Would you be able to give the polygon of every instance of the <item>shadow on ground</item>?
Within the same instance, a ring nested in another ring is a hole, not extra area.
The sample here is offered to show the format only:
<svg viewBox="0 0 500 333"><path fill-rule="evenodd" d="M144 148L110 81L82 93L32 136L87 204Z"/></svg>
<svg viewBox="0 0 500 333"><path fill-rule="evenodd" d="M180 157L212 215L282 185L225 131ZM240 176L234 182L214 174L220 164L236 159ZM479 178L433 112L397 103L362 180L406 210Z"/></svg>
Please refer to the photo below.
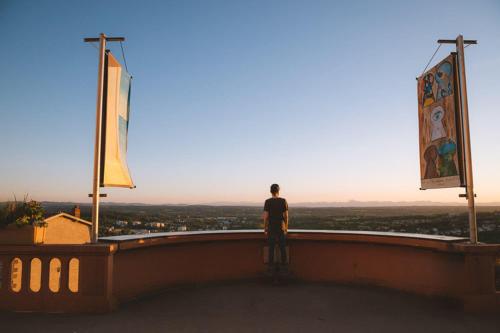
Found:
<svg viewBox="0 0 500 333"><path fill-rule="evenodd" d="M466 314L457 306L441 300L426 298L388 290L337 285L290 283L286 285L274 285L263 282L247 282L243 283L183 288L172 290L123 305L115 312L102 315L72 315L54 314L0 313L1 332L210 332L418 332L455 332L500 332L500 316L492 314Z"/></svg>

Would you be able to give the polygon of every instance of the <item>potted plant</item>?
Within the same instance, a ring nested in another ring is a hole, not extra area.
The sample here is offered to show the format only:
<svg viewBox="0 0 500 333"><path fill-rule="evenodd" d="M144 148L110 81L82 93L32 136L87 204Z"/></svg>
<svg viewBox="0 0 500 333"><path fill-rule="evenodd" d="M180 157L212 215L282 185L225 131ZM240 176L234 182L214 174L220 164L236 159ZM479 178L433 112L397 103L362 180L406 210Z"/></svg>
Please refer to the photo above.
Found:
<svg viewBox="0 0 500 333"><path fill-rule="evenodd" d="M40 203L33 200L28 200L26 196L23 201L19 202L16 200L6 203L0 210L0 244L36 244L43 243L47 224L43 218L44 214L44 210Z"/></svg>

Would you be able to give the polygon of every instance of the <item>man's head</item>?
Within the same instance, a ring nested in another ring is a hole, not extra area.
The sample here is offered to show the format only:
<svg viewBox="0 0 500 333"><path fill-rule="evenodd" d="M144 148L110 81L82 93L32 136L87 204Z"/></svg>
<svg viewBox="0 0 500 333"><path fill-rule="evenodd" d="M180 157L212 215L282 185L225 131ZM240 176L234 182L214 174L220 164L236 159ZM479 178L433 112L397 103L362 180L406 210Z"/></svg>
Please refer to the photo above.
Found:
<svg viewBox="0 0 500 333"><path fill-rule="evenodd" d="M278 184L272 184L270 188L270 191L272 195L278 195L280 190L280 188Z"/></svg>

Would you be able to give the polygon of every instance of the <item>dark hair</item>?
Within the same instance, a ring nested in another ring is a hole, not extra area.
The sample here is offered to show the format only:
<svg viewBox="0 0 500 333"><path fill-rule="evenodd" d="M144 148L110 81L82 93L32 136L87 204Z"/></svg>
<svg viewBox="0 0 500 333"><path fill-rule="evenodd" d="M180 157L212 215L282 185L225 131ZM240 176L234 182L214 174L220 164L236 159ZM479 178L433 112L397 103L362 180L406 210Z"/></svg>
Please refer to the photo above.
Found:
<svg viewBox="0 0 500 333"><path fill-rule="evenodd" d="M270 192L273 194L275 194L279 192L280 190L280 188L278 184L272 184L270 188Z"/></svg>

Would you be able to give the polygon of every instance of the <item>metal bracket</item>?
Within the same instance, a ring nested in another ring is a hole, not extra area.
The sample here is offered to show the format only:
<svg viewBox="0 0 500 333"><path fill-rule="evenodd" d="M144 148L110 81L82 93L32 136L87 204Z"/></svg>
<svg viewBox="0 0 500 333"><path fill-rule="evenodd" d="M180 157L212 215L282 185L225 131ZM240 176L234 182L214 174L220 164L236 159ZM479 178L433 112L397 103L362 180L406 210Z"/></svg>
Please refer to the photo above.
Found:
<svg viewBox="0 0 500 333"><path fill-rule="evenodd" d="M109 42L118 41L122 42L126 40L125 39L124 37L105 37L106 41ZM99 42L100 40L100 38L98 37L96 38L84 38L84 42Z"/></svg>
<svg viewBox="0 0 500 333"><path fill-rule="evenodd" d="M442 44L455 44L457 43L456 39L449 40L447 39L439 39L437 42L437 43ZM466 44L477 44L477 40L464 40L463 43Z"/></svg>
<svg viewBox="0 0 500 333"><path fill-rule="evenodd" d="M99 194L99 197L107 197L107 195L108 194L103 193ZM93 197L93 194L88 194L88 197L91 198Z"/></svg>

